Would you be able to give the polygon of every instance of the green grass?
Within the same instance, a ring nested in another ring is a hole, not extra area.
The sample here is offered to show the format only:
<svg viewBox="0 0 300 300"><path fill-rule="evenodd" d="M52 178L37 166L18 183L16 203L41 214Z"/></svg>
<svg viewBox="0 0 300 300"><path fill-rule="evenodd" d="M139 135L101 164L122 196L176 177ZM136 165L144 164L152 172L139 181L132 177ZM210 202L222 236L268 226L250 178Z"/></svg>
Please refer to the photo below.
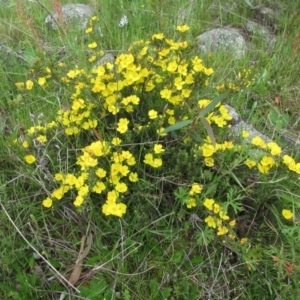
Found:
<svg viewBox="0 0 300 300"><path fill-rule="evenodd" d="M298 299L300 291L299 212L299 176L282 165L265 175L247 168L243 163L246 158L252 158L254 147L239 140L234 144L241 144L242 150L228 150L214 153L215 167L206 167L200 152L199 159L194 158L195 146L202 145L207 134L199 118L197 123L170 134L164 139L156 135L157 125L153 119L149 130L146 126L141 132L129 131L124 135L125 145L117 149L133 151L136 162L133 170L139 174L139 179L121 199L127 206L127 212L121 218L103 215L101 208L105 201L100 195L92 194L85 205L76 209L73 204L75 191L69 193L48 210L41 203L59 185L51 177L56 173L79 173L76 160L81 154L80 149L98 140L110 140L112 134L116 134L116 115L99 116L103 109L90 89L83 95L97 107L90 114L98 120L98 127L74 136L66 136L61 126L44 146L32 147L27 150L18 145L30 137L27 131L32 126L44 125L54 120L59 109L68 110L72 105L73 81L67 86L60 78L77 67L89 73L92 64L87 60L94 52L86 46L96 39L99 50L111 53L116 57L127 50L134 41L151 39L153 34L162 33L173 39L189 40L190 46L186 53L187 60L196 55L201 56L205 65L215 70L209 78L209 87L204 87L204 76L195 92L196 99L214 99L218 96L215 86L230 82L240 86L235 74L250 69L253 80L250 86L242 86L238 92L228 91L229 95L223 102L233 105L243 118L265 133L282 147L283 152L299 160L296 144L286 142L286 136L296 141L299 130L299 54L299 12L296 4L284 5L283 1L268 1L271 8L280 9L276 30L277 41L272 54L266 54L263 40L253 39L251 49L240 61L222 51L211 55L199 55L194 38L217 22L220 26L230 25L244 29L246 19L255 19L255 12L244 2L236 6L232 0L225 4L221 1L139 1L95 1L98 11L95 35L90 36L73 28L64 28L56 32L48 31L43 21L51 7L50 2L45 4L47 10L36 2L11 1L0 12L0 31L3 46L0 57L0 128L3 133L0 137L0 164L2 171L0 177L0 233L1 241L0 264L0 299L7 299L181 299ZM216 236L216 229L206 226L205 218L213 214L202 204L205 198L212 198L237 222L233 230L237 238L233 240L226 235ZM141 109L130 119L137 124L146 124L147 111L153 107L159 110L162 105L157 99L157 94L141 94ZM151 168L143 163L145 153L159 139L166 150L162 168ZM197 207L187 208L188 193L194 182L203 185L203 191L195 196ZM228 129L212 125L217 142L221 143L227 139ZM83 236L91 238L91 247L80 260L81 241ZM44 160L31 165L25 163L23 157L31 151ZM49 75L45 67L52 70L47 89L39 87L36 82L37 78ZM83 265L72 287L67 282L78 261ZM35 81L33 90L17 89L15 82ZM176 26L186 23L191 27L182 39L175 30ZM291 220L285 220L281 213L282 209L290 209L294 215ZM130 23L120 29L118 22L125 13ZM198 113L184 110L181 116L187 115L194 122ZM100 167L109 167L111 162L103 156ZM287 118L287 124L276 122L283 117ZM187 136L192 137L192 142L181 142ZM60 61L66 65L59 67ZM191 102L194 109L197 105Z"/></svg>

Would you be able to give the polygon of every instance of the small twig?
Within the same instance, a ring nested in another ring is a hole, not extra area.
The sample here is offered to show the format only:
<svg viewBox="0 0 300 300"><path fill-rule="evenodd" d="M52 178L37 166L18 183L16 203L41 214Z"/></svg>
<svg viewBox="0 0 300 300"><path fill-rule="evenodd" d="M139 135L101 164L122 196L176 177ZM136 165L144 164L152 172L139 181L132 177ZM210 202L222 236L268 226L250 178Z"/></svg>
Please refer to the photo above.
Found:
<svg viewBox="0 0 300 300"><path fill-rule="evenodd" d="M44 258L42 254L29 242L19 229L12 219L3 205L1 199L0 201L0 205L2 209L6 215L8 219L13 226L19 234L21 237L27 244L48 266L57 276L59 280L67 289L70 287L74 289L77 293L80 293L80 291L74 286L62 275L56 270L48 260Z"/></svg>

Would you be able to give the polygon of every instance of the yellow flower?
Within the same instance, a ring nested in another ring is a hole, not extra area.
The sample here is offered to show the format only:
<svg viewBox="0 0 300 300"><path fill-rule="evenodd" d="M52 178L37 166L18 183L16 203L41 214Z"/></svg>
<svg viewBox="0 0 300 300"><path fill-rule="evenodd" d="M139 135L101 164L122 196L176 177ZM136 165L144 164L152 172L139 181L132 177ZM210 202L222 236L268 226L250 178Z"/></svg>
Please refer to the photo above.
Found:
<svg viewBox="0 0 300 300"><path fill-rule="evenodd" d="M219 204L215 203L214 202L213 209L214 213L217 214L220 212L220 208L221 208Z"/></svg>
<svg viewBox="0 0 300 300"><path fill-rule="evenodd" d="M160 91L161 98L169 100L170 99L172 95L172 91L166 88Z"/></svg>
<svg viewBox="0 0 300 300"><path fill-rule="evenodd" d="M87 195L89 192L89 186L85 185L81 186L78 190L78 195L83 197Z"/></svg>
<svg viewBox="0 0 300 300"><path fill-rule="evenodd" d="M194 198L190 198L187 200L186 201L187 208L190 208L198 206L197 205L196 200Z"/></svg>
<svg viewBox="0 0 300 300"><path fill-rule="evenodd" d="M180 25L176 27L176 30L183 33L184 32L188 31L190 28L189 26L185 24L186 25Z"/></svg>
<svg viewBox="0 0 300 300"><path fill-rule="evenodd" d="M218 91L224 90L225 88L225 84L220 84L222 85L217 85L216 88Z"/></svg>
<svg viewBox="0 0 300 300"><path fill-rule="evenodd" d="M129 120L125 118L121 118L118 123L118 126L116 130L122 134L126 132L128 129Z"/></svg>
<svg viewBox="0 0 300 300"><path fill-rule="evenodd" d="M154 147L154 152L157 154L163 153L165 151L162 146L163 145L157 144L155 144Z"/></svg>
<svg viewBox="0 0 300 300"><path fill-rule="evenodd" d="M78 157L77 160L76 164L80 165L81 166L81 170L83 170L88 167L93 167L97 165L98 163L97 159L93 158L89 153L85 152L84 153L84 154Z"/></svg>
<svg viewBox="0 0 300 300"><path fill-rule="evenodd" d="M202 147L198 147L202 150L202 155L205 157L209 157L213 155L216 151L217 150L213 145L207 144L205 143Z"/></svg>
<svg viewBox="0 0 300 300"><path fill-rule="evenodd" d="M65 180L65 176L61 173L56 173L54 177L56 181L64 181Z"/></svg>
<svg viewBox="0 0 300 300"><path fill-rule="evenodd" d="M102 212L107 216L109 215L113 215L118 217L122 217L126 212L126 208L127 208L125 204L121 203L105 203L102 208Z"/></svg>
<svg viewBox="0 0 300 300"><path fill-rule="evenodd" d="M218 227L218 231L217 234L218 236L226 234L228 231L228 229L224 226L220 226L222 227Z"/></svg>
<svg viewBox="0 0 300 300"><path fill-rule="evenodd" d="M252 160L248 159L244 162L250 169L253 168L256 164L256 162Z"/></svg>
<svg viewBox="0 0 300 300"><path fill-rule="evenodd" d="M216 228L216 226L217 226L215 221L213 217L212 216L208 216L204 221L206 222L209 227Z"/></svg>
<svg viewBox="0 0 300 300"><path fill-rule="evenodd" d="M51 199L48 197L44 200L43 199L42 205L47 208L50 208L51 207L53 203Z"/></svg>
<svg viewBox="0 0 300 300"><path fill-rule="evenodd" d="M258 170L262 173L264 174L269 172L270 170L270 166L264 166L260 164L258 164Z"/></svg>
<svg viewBox="0 0 300 300"><path fill-rule="evenodd" d="M168 133L164 133L165 128L163 127L162 127L158 129L157 130L156 132L161 136L166 136L167 134Z"/></svg>
<svg viewBox="0 0 300 300"><path fill-rule="evenodd" d="M109 191L107 194L107 199L106 203L115 203L119 195L117 191Z"/></svg>
<svg viewBox="0 0 300 300"><path fill-rule="evenodd" d="M233 234L229 234L228 237L233 240L237 237Z"/></svg>
<svg viewBox="0 0 300 300"><path fill-rule="evenodd" d="M24 86L24 82L16 82L15 85L18 89L22 89Z"/></svg>
<svg viewBox="0 0 300 300"><path fill-rule="evenodd" d="M158 168L162 166L162 159L158 158L156 158L152 161L154 162L150 165L153 166L151 167Z"/></svg>
<svg viewBox="0 0 300 300"><path fill-rule="evenodd" d="M106 175L106 171L104 169L100 168L98 168L95 173L99 178L104 178Z"/></svg>
<svg viewBox="0 0 300 300"><path fill-rule="evenodd" d="M64 183L69 185L72 186L77 184L77 179L75 175L71 174L67 174L65 178L65 182Z"/></svg>
<svg viewBox="0 0 300 300"><path fill-rule="evenodd" d="M129 177L129 181L133 182L137 182L138 180L138 174L136 173L131 172L131 174L130 172L128 179Z"/></svg>
<svg viewBox="0 0 300 300"><path fill-rule="evenodd" d="M229 222L229 224L232 228L233 227L236 225L236 220L233 220Z"/></svg>
<svg viewBox="0 0 300 300"><path fill-rule="evenodd" d="M46 83L46 78L45 77L42 77L38 78L38 83L41 87L42 86Z"/></svg>
<svg viewBox="0 0 300 300"><path fill-rule="evenodd" d="M208 76L209 76L214 73L214 70L211 68L205 68L205 66L203 72ZM207 83L206 85L208 85Z"/></svg>
<svg viewBox="0 0 300 300"><path fill-rule="evenodd" d="M90 62L92 62L96 60L97 58L97 56L96 55L92 55L88 60Z"/></svg>
<svg viewBox="0 0 300 300"><path fill-rule="evenodd" d="M273 142L269 142L267 145L267 146L271 151L271 155L275 156L280 154L282 150L281 151L281 147L279 147L277 143Z"/></svg>
<svg viewBox="0 0 300 300"><path fill-rule="evenodd" d="M41 143L45 143L47 141L47 137L44 135L38 135L40 136L36 137L36 140Z"/></svg>
<svg viewBox="0 0 300 300"><path fill-rule="evenodd" d="M167 71L172 72L170 73L174 73L177 69L178 65L176 61L174 60L170 62L169 62L167 67Z"/></svg>
<svg viewBox="0 0 300 300"><path fill-rule="evenodd" d="M31 164L35 162L36 160L36 158L32 155L26 155L24 158L24 161L25 159L26 163Z"/></svg>
<svg viewBox="0 0 300 300"><path fill-rule="evenodd" d="M268 173L271 168L275 165L276 165L276 164L275 160L271 157L270 157L267 156L263 157L258 165L258 168L261 173Z"/></svg>
<svg viewBox="0 0 300 300"><path fill-rule="evenodd" d="M203 186L197 183L193 183L190 192L189 190L189 195L200 194L202 192Z"/></svg>
<svg viewBox="0 0 300 300"><path fill-rule="evenodd" d="M283 217L288 220L293 218L293 212L292 214L291 210L285 209L283 209L282 212Z"/></svg>
<svg viewBox="0 0 300 300"><path fill-rule="evenodd" d="M213 210L213 205L215 202L215 200L213 199L206 198L203 203L203 204L207 209L212 210Z"/></svg>
<svg viewBox="0 0 300 300"><path fill-rule="evenodd" d="M84 200L84 198L82 196L78 195L75 199L75 201L73 203L75 207L79 207L83 204Z"/></svg>
<svg viewBox="0 0 300 300"><path fill-rule="evenodd" d="M242 238L240 241L241 244L244 244L248 242L248 238Z"/></svg>
<svg viewBox="0 0 300 300"><path fill-rule="evenodd" d="M267 146L262 138L258 136L255 136L251 141L252 144L259 147L264 149L268 147Z"/></svg>
<svg viewBox="0 0 300 300"><path fill-rule="evenodd" d="M170 116L168 119L168 124L172 125L176 123L176 120L174 116Z"/></svg>
<svg viewBox="0 0 300 300"><path fill-rule="evenodd" d="M149 47L144 46L146 47L143 47L139 53L142 57L143 56L147 54L148 48Z"/></svg>
<svg viewBox="0 0 300 300"><path fill-rule="evenodd" d="M214 159L210 157L206 157L204 160L206 166L209 167L213 167L214 165Z"/></svg>
<svg viewBox="0 0 300 300"><path fill-rule="evenodd" d="M152 111L151 109L148 113L149 118L151 119L155 119L159 116L158 115L157 111L156 111L152 109Z"/></svg>
<svg viewBox="0 0 300 300"><path fill-rule="evenodd" d="M221 210L219 213L219 217L223 220L229 220L229 216L223 211Z"/></svg>
<svg viewBox="0 0 300 300"><path fill-rule="evenodd" d="M92 29L94 28L90 27L86 29L85 32L86 34L87 32L87 34L92 32L94 30Z"/></svg>
<svg viewBox="0 0 300 300"><path fill-rule="evenodd" d="M248 138L250 134L249 133L248 131L244 130L242 130L242 137L244 138Z"/></svg>
<svg viewBox="0 0 300 300"><path fill-rule="evenodd" d="M95 42L88 44L88 48L93 49L97 47L97 43Z"/></svg>
<svg viewBox="0 0 300 300"><path fill-rule="evenodd" d="M65 186L61 186L61 187L53 191L51 195L52 197L58 199L56 200L61 200L65 193L67 193L69 189L69 187Z"/></svg>
<svg viewBox="0 0 300 300"><path fill-rule="evenodd" d="M142 161L146 164L147 164L151 165L153 161L153 154L149 153L147 153L144 158L144 161Z"/></svg>
<svg viewBox="0 0 300 300"><path fill-rule="evenodd" d="M92 187L92 191L98 194L101 194L106 188L105 184L103 182L97 181L93 188Z"/></svg>
<svg viewBox="0 0 300 300"><path fill-rule="evenodd" d="M126 184L124 183L120 183L120 182L115 186L115 190L120 193L125 193L128 189Z"/></svg>
<svg viewBox="0 0 300 300"><path fill-rule="evenodd" d="M264 166L269 166L271 167L275 165L276 164L275 160L271 157L268 156L264 156L260 162L261 165Z"/></svg>
<svg viewBox="0 0 300 300"><path fill-rule="evenodd" d="M26 88L27 90L31 90L32 89L34 84L33 85L33 81L29 80L27 80L26 83Z"/></svg>
<svg viewBox="0 0 300 300"><path fill-rule="evenodd" d="M29 145L28 141L24 141L22 144L22 147L27 148L29 147Z"/></svg>
<svg viewBox="0 0 300 300"><path fill-rule="evenodd" d="M120 138L116 137L114 137L111 142L114 146L120 145L122 141Z"/></svg>
<svg viewBox="0 0 300 300"><path fill-rule="evenodd" d="M159 55L164 57L168 55L170 52L171 51L170 48L165 48L158 52Z"/></svg>
<svg viewBox="0 0 300 300"><path fill-rule="evenodd" d="M288 155L284 155L283 158L283 163L287 165L288 166L292 164L295 164L295 162L293 158Z"/></svg>
<svg viewBox="0 0 300 300"><path fill-rule="evenodd" d="M160 33L152 35L152 40L156 39L161 40L164 38L164 34L163 33Z"/></svg>

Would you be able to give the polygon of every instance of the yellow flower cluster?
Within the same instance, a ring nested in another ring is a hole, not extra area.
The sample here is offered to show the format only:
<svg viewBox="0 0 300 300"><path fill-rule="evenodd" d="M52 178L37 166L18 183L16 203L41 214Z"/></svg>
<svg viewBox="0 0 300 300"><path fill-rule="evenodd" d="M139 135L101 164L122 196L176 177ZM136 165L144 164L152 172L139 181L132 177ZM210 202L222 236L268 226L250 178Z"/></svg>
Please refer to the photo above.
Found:
<svg viewBox="0 0 300 300"><path fill-rule="evenodd" d="M268 153L260 159L260 161L256 161L248 158L243 162L251 169L256 165L260 173L267 173L274 167L278 167L281 163L287 167L291 171L297 173L295 174L300 174L300 163L296 163L294 159L290 156L286 154L281 157L282 150L280 146L275 142L270 142L266 143L261 137L257 136L252 138L251 143L257 147ZM247 132L243 131L242 135L246 138L249 136ZM277 158L281 158L281 162L279 159Z"/></svg>
<svg viewBox="0 0 300 300"><path fill-rule="evenodd" d="M284 155L282 158L282 161L284 165L286 165L289 170L298 174L300 174L300 165L299 161L297 164L295 161L292 157L288 155Z"/></svg>
<svg viewBox="0 0 300 300"><path fill-rule="evenodd" d="M73 174L67 174L57 173L55 176L55 180L62 185L51 193L51 197L47 197L43 202L43 205L48 208L52 206L54 200L52 199L61 200L66 193L72 190L76 190L77 194L73 203L75 207L79 207L83 205L85 201L91 192L98 194L102 194L106 190L110 189L106 194L106 201L102 208L102 212L106 215L114 215L120 217L126 212L126 205L119 202L122 197L122 195L128 191L127 182L129 182L133 183L138 181L138 174L129 169L136 164L135 158L133 156L129 151L113 152L111 153L111 148L106 142L95 141L88 146L82 149L83 154L77 158L76 164L80 166L81 169L77 176ZM110 153L110 166L107 171L104 166L100 163L104 161L102 157L107 157ZM124 180L127 176L128 178L126 183Z"/></svg>
<svg viewBox="0 0 300 300"><path fill-rule="evenodd" d="M219 103L216 107L211 113L206 116L207 121L211 124L213 123L217 125L218 127L222 128L228 124L228 121L232 120L232 116L229 115L229 112L227 108ZM202 99L198 101L198 105L201 111L202 108L203 109L211 103L212 101L208 99Z"/></svg>
<svg viewBox="0 0 300 300"><path fill-rule="evenodd" d="M234 145L232 141L226 141L222 143L217 143L213 146L209 137L208 136L202 145L196 147L195 152L195 156L196 156L200 153L204 158L204 162L207 167L213 167L215 163L215 162L212 156L217 152L220 151L224 151L234 149Z"/></svg>
<svg viewBox="0 0 300 300"><path fill-rule="evenodd" d="M236 80L237 80L238 84L238 85L235 84L231 82L223 83L219 85L216 86L216 90L219 91L223 91L227 89L234 91L240 91L242 87L248 87L252 84L255 79L250 69L243 69L242 71L238 72Z"/></svg>
<svg viewBox="0 0 300 300"><path fill-rule="evenodd" d="M217 230L217 235L220 236L230 233L228 238L234 239L236 235L232 234L233 229L236 224L236 220L230 220L229 216L227 214L218 203L216 203L214 199L206 198L205 199L203 203L203 204L206 209L210 211L211 215L205 218L205 222L208 226Z"/></svg>
<svg viewBox="0 0 300 300"><path fill-rule="evenodd" d="M197 202L195 197L202 192L203 188L203 186L197 183L193 183L190 190L188 194L189 196L186 200L185 198L185 203L188 209L189 208L195 207L197 206Z"/></svg>

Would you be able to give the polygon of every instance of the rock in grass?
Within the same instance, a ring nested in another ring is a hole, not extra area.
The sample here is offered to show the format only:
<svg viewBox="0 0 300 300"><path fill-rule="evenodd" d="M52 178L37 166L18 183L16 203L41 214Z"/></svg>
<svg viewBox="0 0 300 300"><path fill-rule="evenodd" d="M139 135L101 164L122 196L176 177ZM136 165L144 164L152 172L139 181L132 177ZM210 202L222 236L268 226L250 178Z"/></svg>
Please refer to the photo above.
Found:
<svg viewBox="0 0 300 300"><path fill-rule="evenodd" d="M99 66L102 66L106 64L107 63L111 63L113 64L115 60L114 55L110 53L106 53L105 55L98 60L95 64L93 68L95 69Z"/></svg>
<svg viewBox="0 0 300 300"><path fill-rule="evenodd" d="M58 12L53 12L50 14L45 18L45 22L46 26L50 29L56 30L58 29L57 24L58 23L62 22L66 24L71 26L75 26L81 29L85 29L87 26L89 20L93 15L95 12L91 6L90 5L80 4L66 4L61 7L61 15L62 13L61 17Z"/></svg>
<svg viewBox="0 0 300 300"><path fill-rule="evenodd" d="M237 58L241 58L246 52L248 48L247 43L242 33L238 29L234 28L214 28L203 33L196 38L200 41L198 45L199 50L205 53L211 52L215 52L221 50L228 52L229 51Z"/></svg>
<svg viewBox="0 0 300 300"><path fill-rule="evenodd" d="M276 40L276 36L274 35L270 29L265 26L259 24L253 21L249 20L246 22L246 26L245 26L247 31L252 38L255 37L257 37L264 40L268 52L272 52L272 51L274 48Z"/></svg>

